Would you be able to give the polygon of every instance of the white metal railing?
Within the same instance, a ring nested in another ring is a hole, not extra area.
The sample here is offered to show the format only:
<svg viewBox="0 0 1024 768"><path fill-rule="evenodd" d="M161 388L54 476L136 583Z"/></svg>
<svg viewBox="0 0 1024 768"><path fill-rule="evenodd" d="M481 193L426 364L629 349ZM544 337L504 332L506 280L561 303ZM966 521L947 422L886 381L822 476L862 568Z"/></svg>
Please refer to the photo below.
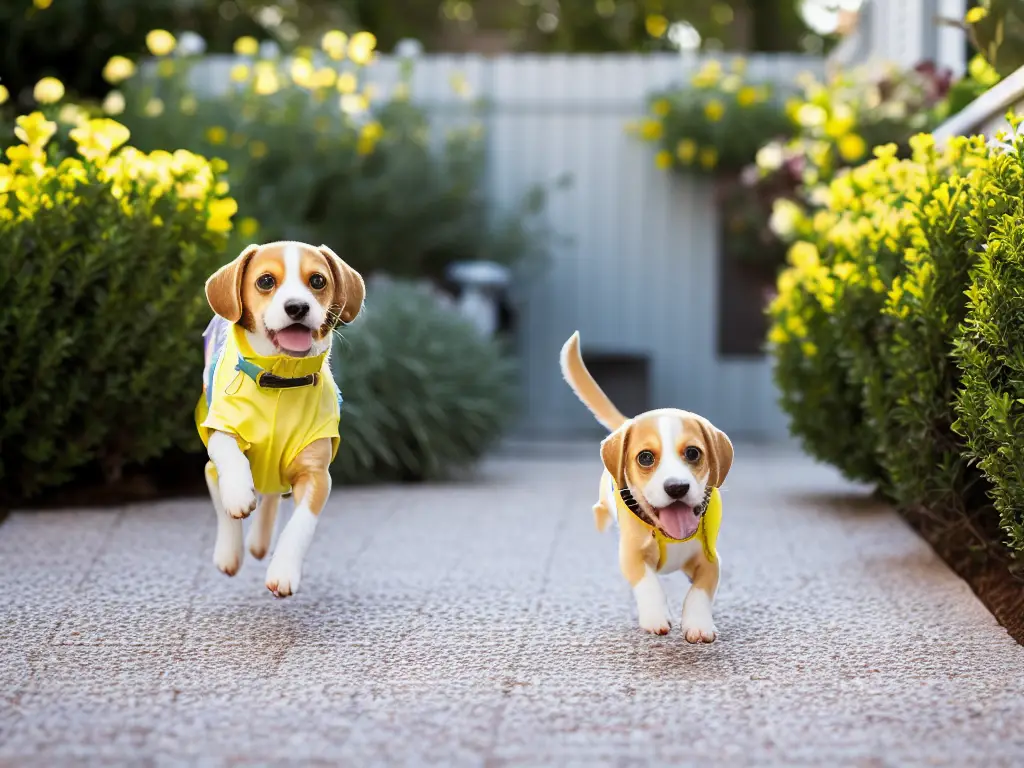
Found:
<svg viewBox="0 0 1024 768"><path fill-rule="evenodd" d="M1009 109L1024 105L1024 66L1011 74L972 102L960 112L949 119L932 132L936 139L946 139L953 136L979 134L992 135L1001 128L1007 127L1005 116Z"/></svg>

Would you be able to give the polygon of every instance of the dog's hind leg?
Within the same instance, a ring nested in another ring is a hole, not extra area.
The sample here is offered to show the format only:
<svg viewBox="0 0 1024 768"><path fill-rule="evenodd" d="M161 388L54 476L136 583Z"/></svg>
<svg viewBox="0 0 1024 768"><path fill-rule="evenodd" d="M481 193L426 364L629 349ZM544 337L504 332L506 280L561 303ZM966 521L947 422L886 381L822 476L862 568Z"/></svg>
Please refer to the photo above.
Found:
<svg viewBox="0 0 1024 768"><path fill-rule="evenodd" d="M230 517L224 508L220 491L218 476L213 461L206 463L205 475L217 521L217 529L213 560L219 570L229 576L235 575L241 567L244 555L242 520Z"/></svg>
<svg viewBox="0 0 1024 768"><path fill-rule="evenodd" d="M246 540L247 547L251 555L259 560L263 559L270 548L275 526L281 496L277 494L268 494L261 497Z"/></svg>
<svg viewBox="0 0 1024 768"><path fill-rule="evenodd" d="M303 562L314 535L320 513L325 505L331 490L331 479L328 469L333 451L330 439L319 439L303 449L288 468L287 479L292 486L295 506L292 516L280 536L266 575L266 587L277 597L286 597L296 593L301 578Z"/></svg>

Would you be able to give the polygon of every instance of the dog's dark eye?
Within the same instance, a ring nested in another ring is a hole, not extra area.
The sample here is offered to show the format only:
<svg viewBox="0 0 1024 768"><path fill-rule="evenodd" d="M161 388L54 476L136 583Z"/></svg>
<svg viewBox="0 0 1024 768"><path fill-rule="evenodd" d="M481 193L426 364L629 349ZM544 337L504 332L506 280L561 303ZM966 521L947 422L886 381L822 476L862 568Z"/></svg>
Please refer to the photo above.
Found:
<svg viewBox="0 0 1024 768"><path fill-rule="evenodd" d="M315 290L322 290L326 286L327 282L325 277L319 273L315 273L309 277L309 286Z"/></svg>
<svg viewBox="0 0 1024 768"><path fill-rule="evenodd" d="M685 449L684 454L684 458L688 461L692 463L698 461L701 455L700 449L694 446L690 446Z"/></svg>
<svg viewBox="0 0 1024 768"><path fill-rule="evenodd" d="M654 453L648 450L644 450L639 453L636 458L639 465L643 467L651 467L655 462L655 458Z"/></svg>
<svg viewBox="0 0 1024 768"><path fill-rule="evenodd" d="M276 283L275 278L269 274L262 274L256 281L257 288L262 291L268 291L273 289Z"/></svg>

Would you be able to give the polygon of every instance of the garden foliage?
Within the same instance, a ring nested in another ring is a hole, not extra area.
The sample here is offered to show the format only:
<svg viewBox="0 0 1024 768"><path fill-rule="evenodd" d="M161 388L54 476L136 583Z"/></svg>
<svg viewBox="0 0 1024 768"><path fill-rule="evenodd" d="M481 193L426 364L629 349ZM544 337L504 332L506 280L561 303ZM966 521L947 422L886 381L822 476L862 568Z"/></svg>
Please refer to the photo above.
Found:
<svg viewBox="0 0 1024 768"><path fill-rule="evenodd" d="M198 338L209 317L202 282L220 265L235 206L220 180L224 165L185 151L143 153L127 145L129 130L109 119L88 120L69 132L75 155L64 156L50 142L59 126L38 112L17 119L17 142L6 149L6 163L0 163L0 317L0 484L7 498L20 499L71 479L77 470L90 468L116 479L125 464L144 461L195 437L189 416L196 397L202 360Z"/></svg>
<svg viewBox="0 0 1024 768"><path fill-rule="evenodd" d="M288 58L261 50L251 37L236 41L236 60L160 56L147 76L128 73L107 103L131 129L140 147L178 146L227 159L231 187L239 205L239 235L242 240L292 239L330 243L364 274L383 272L394 276L442 278L450 262L487 259L520 268L543 263L549 234L540 214L546 199L542 188L531 190L513 210L498 211L486 191L483 130L464 82L456 78L452 88L463 97L462 119L444 134L431 127L427 113L410 99L411 62L405 61L400 82L387 94L368 81L376 40L369 33L327 32L318 51L300 50ZM220 75L211 79L230 81L223 93L211 93L210 73L219 67Z"/></svg>
<svg viewBox="0 0 1024 768"><path fill-rule="evenodd" d="M962 524L975 533L978 515L990 515L989 483L1012 545L1024 551L1018 502L1024 495L1017 458L1024 392L1017 387L1021 337L1014 308L1024 287L1014 265L1021 241L1016 231L1022 216L1024 136L994 149L981 137L955 139L940 149L927 134L912 139L912 158L896 159L894 147L878 149L874 160L833 180L822 211L795 221L798 240L791 248L788 268L779 276L778 295L771 308L775 377L794 432L812 454L839 467L849 477L875 483L902 507L927 510L934 518Z"/></svg>
<svg viewBox="0 0 1024 768"><path fill-rule="evenodd" d="M341 423L341 447L331 470L336 480L349 484L377 481L417 481L443 478L478 458L500 438L515 412L517 386L516 367L498 342L484 337L454 309L439 304L436 297L419 286L405 282L387 282L369 287L364 314L352 327L344 329L332 353L332 365L344 399Z"/></svg>

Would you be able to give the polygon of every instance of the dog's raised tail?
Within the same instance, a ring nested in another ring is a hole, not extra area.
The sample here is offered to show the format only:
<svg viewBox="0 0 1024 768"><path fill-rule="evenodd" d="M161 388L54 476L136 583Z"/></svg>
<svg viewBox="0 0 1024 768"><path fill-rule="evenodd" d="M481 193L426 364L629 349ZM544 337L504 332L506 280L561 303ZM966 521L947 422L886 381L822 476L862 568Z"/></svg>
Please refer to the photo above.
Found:
<svg viewBox="0 0 1024 768"><path fill-rule="evenodd" d="M563 376L575 394L592 413L598 421L610 431L613 431L627 421L626 417L618 410L594 379L584 364L580 349L579 332L575 331L563 345L560 356L560 363Z"/></svg>

